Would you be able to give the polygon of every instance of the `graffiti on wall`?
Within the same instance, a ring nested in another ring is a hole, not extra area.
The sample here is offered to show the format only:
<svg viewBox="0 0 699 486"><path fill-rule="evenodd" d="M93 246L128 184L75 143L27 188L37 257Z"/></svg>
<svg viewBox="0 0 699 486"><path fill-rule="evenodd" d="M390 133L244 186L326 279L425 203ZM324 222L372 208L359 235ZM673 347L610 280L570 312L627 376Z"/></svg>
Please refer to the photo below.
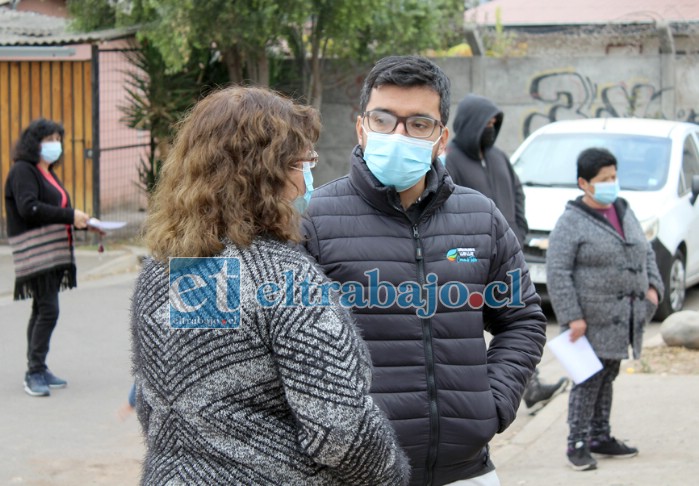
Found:
<svg viewBox="0 0 699 486"><path fill-rule="evenodd" d="M662 110L662 96L674 89L670 87L661 89L646 80L601 84L597 84L588 77L573 70L557 70L538 74L532 80L529 87L529 94L535 101L548 105L542 110L536 110L528 114L523 121L523 135L526 137L540 127L558 120L604 117L625 117L656 118L681 120L699 123L699 114L692 108L678 110L675 116L667 116Z"/></svg>

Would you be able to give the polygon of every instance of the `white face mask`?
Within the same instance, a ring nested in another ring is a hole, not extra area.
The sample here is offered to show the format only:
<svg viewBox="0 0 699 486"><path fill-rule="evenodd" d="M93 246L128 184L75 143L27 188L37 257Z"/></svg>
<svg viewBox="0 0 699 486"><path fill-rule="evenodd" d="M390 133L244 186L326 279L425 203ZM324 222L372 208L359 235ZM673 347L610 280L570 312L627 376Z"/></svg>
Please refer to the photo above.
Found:
<svg viewBox="0 0 699 486"><path fill-rule="evenodd" d="M41 147L40 154L41 158L49 164L52 164L57 161L60 157L62 153L62 145L60 141L52 141L48 142L42 142Z"/></svg>

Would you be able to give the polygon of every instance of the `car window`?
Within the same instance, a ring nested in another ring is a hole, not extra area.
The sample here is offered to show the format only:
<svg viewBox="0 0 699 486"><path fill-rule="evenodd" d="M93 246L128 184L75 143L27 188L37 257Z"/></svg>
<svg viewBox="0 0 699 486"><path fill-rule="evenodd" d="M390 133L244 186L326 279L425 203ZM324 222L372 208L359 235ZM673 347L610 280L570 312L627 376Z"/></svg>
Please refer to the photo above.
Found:
<svg viewBox="0 0 699 486"><path fill-rule="evenodd" d="M658 137L602 133L571 133L569 134L546 134L538 136L532 140L514 162L514 168L523 184L562 187L577 187L577 157L583 150L593 147L605 148L614 154L618 162L618 177L621 189L645 191L658 190L664 186L668 173L671 143L671 139Z"/></svg>
<svg viewBox="0 0 699 486"><path fill-rule="evenodd" d="M691 183L693 175L699 175L699 156L695 145L691 136L687 136L684 143L683 149L682 170L679 188L679 195L683 195L691 191Z"/></svg>

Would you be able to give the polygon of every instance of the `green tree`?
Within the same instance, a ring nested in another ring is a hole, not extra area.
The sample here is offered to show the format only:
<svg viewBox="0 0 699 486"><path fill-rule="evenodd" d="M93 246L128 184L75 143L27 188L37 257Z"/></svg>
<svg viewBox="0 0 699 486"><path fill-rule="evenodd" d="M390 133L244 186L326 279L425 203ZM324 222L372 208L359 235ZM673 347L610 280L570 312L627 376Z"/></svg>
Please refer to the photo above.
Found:
<svg viewBox="0 0 699 486"><path fill-rule="evenodd" d="M125 52L131 68L125 71L126 104L118 107L124 115L121 120L127 127L148 131L150 138L150 149L146 159L141 159L139 165L139 183L148 194L153 190L158 179L162 162L166 158L173 133L173 126L207 89L221 81L221 73L216 64L193 60L178 73L170 75L165 68L165 63L159 51L147 42L142 42L140 48Z"/></svg>
<svg viewBox="0 0 699 486"><path fill-rule="evenodd" d="M287 44L292 53L301 78L303 95L308 102L319 108L322 100L323 81L322 74L325 61L330 58L352 59L356 50L356 33L371 21L372 12L382 3L377 0L304 0L301 4L300 12L312 12L307 14L300 13L293 17L284 32Z"/></svg>
<svg viewBox="0 0 699 486"><path fill-rule="evenodd" d="M269 50L279 41L279 28L288 22L288 11L280 6L280 2L273 0L209 0L204 2L191 0L140 0L144 5L149 22L145 24L143 33L161 52L171 71L179 71L189 60L193 50L214 47L220 51L222 59L228 70L230 81L237 83L248 81L257 84L267 85L269 81L268 60Z"/></svg>
<svg viewBox="0 0 699 486"><path fill-rule="evenodd" d="M456 42L463 42L463 0L388 0L383 2L384 8L375 12L372 20L363 31L363 41L368 51L366 55L377 57L393 54L419 53L429 49L441 49Z"/></svg>
<svg viewBox="0 0 699 486"><path fill-rule="evenodd" d="M246 81L264 85L268 84L268 50L279 41L279 29L287 23L287 10L282 8L276 0L209 0L205 1L187 0L69 0L68 6L72 19L72 29L79 30L140 25L139 40L146 40L160 51L168 71L172 73L181 71L190 61L194 52L214 48L220 52L232 82L241 83Z"/></svg>
<svg viewBox="0 0 699 486"><path fill-rule="evenodd" d="M291 18L301 22L287 25L286 39L295 59L303 81L303 90L307 101L317 107L321 106L323 85L323 65L327 59L341 59L350 70L358 63L368 62L389 54L417 54L429 48L439 49L461 40L463 19L463 0L304 0L302 10L312 14L304 16L297 14Z"/></svg>
<svg viewBox="0 0 699 486"><path fill-rule="evenodd" d="M68 9L71 19L71 29L80 32L84 32L114 27L117 21L115 3L105 0L69 0L67 4Z"/></svg>
<svg viewBox="0 0 699 486"><path fill-rule="evenodd" d="M460 41L463 19L463 0L297 0L286 2L275 0L69 0L70 11L77 19L74 25L95 25L103 21L112 23L101 27L140 24L144 26L139 38L147 38L161 53L170 72L176 72L189 62L193 52L212 47L220 51L231 81L239 83L247 81L265 85L269 80L270 55L292 52L302 83L302 93L308 102L320 107L323 88L323 64L329 59L343 59L349 67L358 62L367 62L388 54L420 53L427 49L441 49ZM83 19L89 12L95 12L93 19Z"/></svg>

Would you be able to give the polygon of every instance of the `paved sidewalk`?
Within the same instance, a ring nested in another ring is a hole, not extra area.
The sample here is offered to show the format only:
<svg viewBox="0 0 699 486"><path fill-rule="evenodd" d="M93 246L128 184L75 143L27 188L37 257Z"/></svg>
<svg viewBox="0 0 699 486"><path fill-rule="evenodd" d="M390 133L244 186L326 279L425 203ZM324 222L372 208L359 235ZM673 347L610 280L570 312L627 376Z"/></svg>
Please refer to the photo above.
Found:
<svg viewBox="0 0 699 486"><path fill-rule="evenodd" d="M120 421L116 412L125 404L132 381L130 365L129 308L140 248L108 249L100 257L94 249L77 249L78 288L60 294L60 318L52 339L48 363L55 373L69 381L68 388L52 391L51 397L29 397L23 392L22 382L26 365L26 322L30 313L31 301L12 301L13 273L9 248L0 246L0 395L0 485L62 486L91 485L117 486L138 484L143 450L140 428L133 414Z"/></svg>
<svg viewBox="0 0 699 486"><path fill-rule="evenodd" d="M699 375L687 376L666 376L647 374L623 374L616 380L611 424L613 434L639 448L639 456L629 459L599 459L597 470L578 472L568 468L565 455L567 404L567 393L560 396L545 408L504 446L492 454L503 485L536 485L662 486L680 486L698 484L699 479L699 416L696 412L699 401Z"/></svg>

